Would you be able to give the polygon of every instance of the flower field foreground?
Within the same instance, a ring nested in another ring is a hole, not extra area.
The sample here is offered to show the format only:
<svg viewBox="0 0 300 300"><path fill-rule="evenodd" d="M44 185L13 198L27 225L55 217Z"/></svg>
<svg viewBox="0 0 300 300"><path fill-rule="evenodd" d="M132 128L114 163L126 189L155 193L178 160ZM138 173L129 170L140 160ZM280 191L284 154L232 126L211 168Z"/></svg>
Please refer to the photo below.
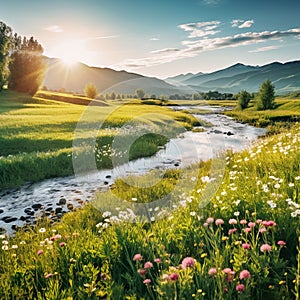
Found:
<svg viewBox="0 0 300 300"><path fill-rule="evenodd" d="M148 223L130 223L125 220L128 216L133 218L129 211L120 211L117 216L108 211L102 214L89 204L74 213L67 214L60 223L51 225L49 221L43 219L31 230L18 232L13 239L1 234L0 263L0 299L299 299L300 261L299 237L300 213L299 201L300 187L300 127L298 123L293 128L278 135L266 138L250 149L239 153L228 153L226 160L227 167L221 186L210 203L202 209L198 200L209 176L209 162L201 164L203 170L196 187L191 195L181 195L182 200L176 210L164 218ZM169 177L154 189L144 191L143 197L155 198L176 176L176 172L170 172ZM127 188L118 193L138 201L141 195L137 194L135 189Z"/></svg>

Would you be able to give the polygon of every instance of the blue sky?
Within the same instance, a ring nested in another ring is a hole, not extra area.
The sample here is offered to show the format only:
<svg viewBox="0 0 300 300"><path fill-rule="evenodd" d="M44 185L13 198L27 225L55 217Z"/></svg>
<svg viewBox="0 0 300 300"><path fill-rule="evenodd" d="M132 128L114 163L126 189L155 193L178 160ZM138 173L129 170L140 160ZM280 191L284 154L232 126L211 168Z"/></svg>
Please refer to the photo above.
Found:
<svg viewBox="0 0 300 300"><path fill-rule="evenodd" d="M163 78L181 73L194 72L209 72L229 66L238 62L253 65L261 65L276 61L283 62L300 59L299 51L300 41L300 0L273 1L265 0L240 1L234 0L153 0L149 1L139 0L91 0L81 1L75 0L29 1L13 0L1 2L0 19L20 34L37 38L45 50L45 54L51 57L60 57L66 60L79 60L90 65L120 69Z"/></svg>

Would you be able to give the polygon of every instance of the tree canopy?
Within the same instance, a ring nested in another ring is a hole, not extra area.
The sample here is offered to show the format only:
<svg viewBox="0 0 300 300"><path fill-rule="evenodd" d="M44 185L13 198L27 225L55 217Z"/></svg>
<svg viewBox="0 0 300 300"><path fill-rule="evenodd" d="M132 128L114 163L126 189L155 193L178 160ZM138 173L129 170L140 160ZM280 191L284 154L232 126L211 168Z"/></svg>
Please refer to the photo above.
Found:
<svg viewBox="0 0 300 300"><path fill-rule="evenodd" d="M273 84L272 84L270 80L266 80L261 86L257 97L257 109L259 110L263 110L270 109L274 108L275 92L275 88Z"/></svg>
<svg viewBox="0 0 300 300"><path fill-rule="evenodd" d="M9 74L9 57L12 44L12 29L4 23L0 21L0 91L1 91L3 87L7 82Z"/></svg>

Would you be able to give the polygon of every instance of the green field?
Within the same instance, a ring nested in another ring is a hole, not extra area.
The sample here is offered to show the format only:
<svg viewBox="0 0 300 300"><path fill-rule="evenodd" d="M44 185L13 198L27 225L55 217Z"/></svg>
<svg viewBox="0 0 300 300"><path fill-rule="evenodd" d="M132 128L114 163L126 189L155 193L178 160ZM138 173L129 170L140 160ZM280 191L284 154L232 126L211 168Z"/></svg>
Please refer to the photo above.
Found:
<svg viewBox="0 0 300 300"><path fill-rule="evenodd" d="M28 96L9 91L2 91L0 97L0 188L17 186L25 182L31 182L53 177L65 176L73 173L72 162L72 145L76 126L91 99L65 94L53 94L43 92L32 98ZM118 129L136 117L151 113L159 115L156 119L136 121L140 123L149 122L153 125L162 126L170 119L178 121L178 125L189 129L198 122L193 116L180 112L175 112L165 107L154 105L143 105L137 102L118 105L114 102L95 101L95 105L90 107L97 118L87 122L91 125L94 121L94 128L100 122L104 122L100 130L96 129L98 154L104 145L109 147L115 135L120 134ZM130 153L130 159L151 155L158 151L158 147L166 143L167 139L159 135L146 135L137 140ZM97 168L103 168L111 167L111 161L105 154L97 158ZM83 132L81 138L87 139L91 132ZM55 100L49 100L52 95ZM42 95L48 99L41 98Z"/></svg>
<svg viewBox="0 0 300 300"><path fill-rule="evenodd" d="M152 218L150 222L129 222L134 216L127 210L119 210L102 213L91 205L65 215L60 223L52 224L46 220L40 220L33 229L21 230L11 239L2 234L2 247L0 251L0 299L7 299L231 299L299 299L300 261L300 212L299 208L300 182L300 125L295 125L280 134L265 138L248 150L235 154L227 153L225 173L209 204L203 207L202 195L206 192L207 176L212 178L210 161L190 167L181 178L181 170L168 171L156 186L140 189L132 187L120 180L111 188L111 192L128 201L152 202L171 192L181 181L182 189L178 191L179 202L176 208L172 206L168 209L160 207L154 210L164 214L164 218ZM106 194L98 194L98 201L106 203L110 196ZM148 176L131 179L135 182L148 182ZM195 182L195 187L189 191L190 182ZM196 170L197 178L192 177ZM149 210L149 216L155 211Z"/></svg>

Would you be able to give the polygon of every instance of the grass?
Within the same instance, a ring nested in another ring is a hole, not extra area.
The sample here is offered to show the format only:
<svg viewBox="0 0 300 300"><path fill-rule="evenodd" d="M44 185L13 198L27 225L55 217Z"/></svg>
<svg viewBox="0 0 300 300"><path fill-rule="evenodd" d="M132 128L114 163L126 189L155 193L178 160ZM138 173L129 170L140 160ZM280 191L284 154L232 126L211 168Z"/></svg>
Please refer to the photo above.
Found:
<svg viewBox="0 0 300 300"><path fill-rule="evenodd" d="M300 261L300 212L299 208L300 182L300 124L295 124L289 129L284 129L283 133L262 139L250 149L237 153L227 153L224 162L226 167L223 178L214 178L212 161L202 162L187 169L167 171L161 179L152 186L146 185L157 177L155 173L136 178L132 177L121 179L105 193L99 193L93 205L89 204L73 213L67 213L59 223L53 223L47 219L38 221L35 227L21 230L12 239L2 234L2 246L0 250L0 299L218 299L299 299ZM153 209L146 205L145 213L151 222L146 222L134 215L136 202L153 203ZM114 196L124 199L122 207L117 208L110 203ZM166 201L159 205L155 201L167 196L173 193L172 201ZM204 205L206 191L212 189L212 200ZM101 213L96 207L109 210Z"/></svg>
<svg viewBox="0 0 300 300"><path fill-rule="evenodd" d="M294 122L300 120L300 99L292 98L294 99L284 98L276 98L275 103L275 109L262 111L257 111L255 107L255 103L252 101L247 109L241 110L235 109L224 113L242 122L248 123L257 126L262 127L266 127L270 125L276 125L276 122L278 128L289 123L286 122Z"/></svg>
<svg viewBox="0 0 300 300"><path fill-rule="evenodd" d="M75 129L82 115L88 108L81 102L86 100L86 104L90 103L90 99L66 94L43 92L32 98L28 96L9 91L1 91L0 99L0 189L10 187L18 186L25 182L39 181L46 178L72 175L72 147ZM108 102L104 105L88 106L96 119L87 120L88 126L93 127L97 136L97 153L103 152L102 146L110 147L113 137L120 134L120 128L129 123L136 126L146 123L162 127L170 118L182 126L190 130L197 122L196 118L181 112L175 112L165 107L126 103L116 106L112 102ZM131 150L130 159L154 154L167 139L162 140L161 136L144 137L138 141L140 147L136 146ZM97 156L97 168L111 167L110 158L105 154L105 158ZM83 131L79 138L86 142L91 132ZM153 119L140 118L147 114L153 114ZM102 127L99 131L97 125L103 122ZM139 120L135 119L140 116Z"/></svg>

